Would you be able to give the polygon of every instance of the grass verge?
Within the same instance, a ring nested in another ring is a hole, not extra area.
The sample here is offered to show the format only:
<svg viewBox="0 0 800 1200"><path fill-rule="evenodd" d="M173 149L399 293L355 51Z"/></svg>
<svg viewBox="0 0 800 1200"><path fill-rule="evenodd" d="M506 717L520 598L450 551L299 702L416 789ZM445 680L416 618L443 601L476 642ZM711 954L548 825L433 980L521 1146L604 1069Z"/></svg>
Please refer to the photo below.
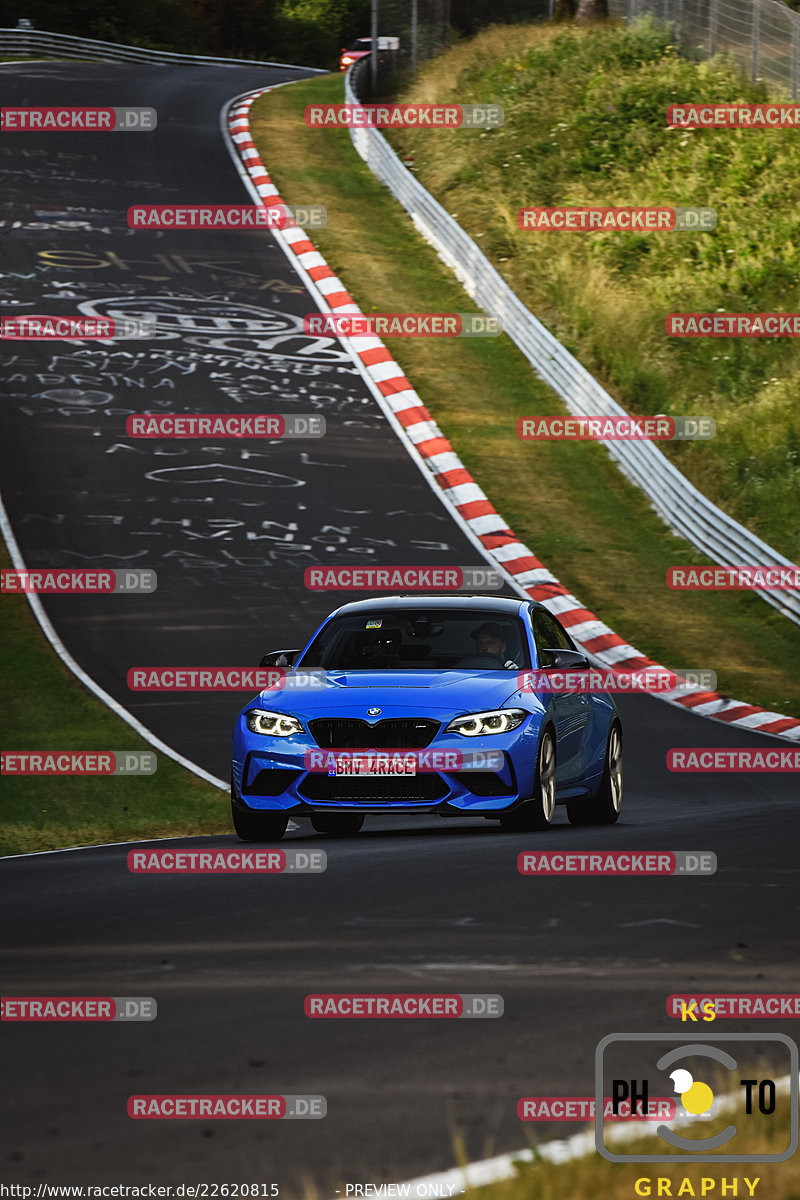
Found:
<svg viewBox="0 0 800 1200"><path fill-rule="evenodd" d="M629 412L709 415L717 421L717 438L707 442L665 444L661 447L702 492L793 561L800 557L800 340L789 338L670 338L663 325L670 312L800 312L800 140L794 130L667 129L668 104L756 103L770 98L765 86L748 83L731 61L694 62L680 56L666 29L647 18L629 27L557 28L545 25L494 27L427 64L403 100L447 102L491 101L503 104L505 125L481 133L400 131L391 138L398 151L414 153L419 179L454 214L517 293ZM522 206L661 205L713 206L718 212L717 229L705 234L549 233L518 229L517 212Z"/></svg>
<svg viewBox="0 0 800 1200"><path fill-rule="evenodd" d="M533 1163L519 1162L517 1175L509 1180L469 1190L470 1200L599 1200L632 1200L636 1197L703 1197L714 1200L724 1195L769 1200L795 1200L800 1194L800 1161L797 1157L781 1163L745 1163L725 1164L705 1163L674 1165L668 1163L610 1163L595 1152L558 1165L537 1157ZM703 1127L704 1138L732 1123L742 1131L736 1138L736 1152L773 1155L785 1148L787 1141L786 1122L757 1113L745 1117L743 1109L734 1115L727 1114ZM637 1142L625 1143L620 1153L662 1153L665 1146L658 1138L643 1138ZM745 1178L756 1182L752 1192L744 1182ZM723 1179L727 1181L724 1193L721 1185Z"/></svg>
<svg viewBox="0 0 800 1200"><path fill-rule="evenodd" d="M0 809L0 854L4 855L107 842L230 831L226 794L184 769L162 754L157 754L158 768L154 775L135 777L75 777L3 776ZM82 686L51 650L23 595L5 594L2 599L4 621L0 641L4 664L4 701L0 718L0 745L5 750L147 750L149 745ZM0 562L4 568L11 566L5 546L0 543Z"/></svg>
<svg viewBox="0 0 800 1200"><path fill-rule="evenodd" d="M670 565L703 561L688 544L669 533L638 490L623 478L600 445L588 443L522 443L514 435L518 416L564 412L559 399L535 374L506 336L492 339L388 339L386 343L469 470L517 535L588 606L621 635L655 659L675 667L710 667L717 671L722 692L791 715L800 714L800 629L750 593L674 593L665 588L665 572ZM345 131L307 129L302 119L305 105L341 102L342 77L322 76L268 93L251 106L251 128L262 159L284 198L291 203L320 203L327 207L328 225L312 235L322 254L364 311L433 312L466 311L474 307L446 267L418 234L408 216L356 155Z"/></svg>

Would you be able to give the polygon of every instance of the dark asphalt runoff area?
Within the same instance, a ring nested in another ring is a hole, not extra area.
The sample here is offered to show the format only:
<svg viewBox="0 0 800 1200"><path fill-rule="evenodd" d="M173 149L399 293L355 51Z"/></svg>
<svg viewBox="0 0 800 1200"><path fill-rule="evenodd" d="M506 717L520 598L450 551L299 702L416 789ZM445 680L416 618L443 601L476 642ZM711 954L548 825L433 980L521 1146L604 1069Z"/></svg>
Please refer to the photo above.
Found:
<svg viewBox="0 0 800 1200"><path fill-rule="evenodd" d="M671 992L800 992L796 775L671 775L664 766L669 746L778 747L783 743L710 723L645 697L619 701L625 729L626 795L621 822L605 830L569 827L563 808L545 834L509 834L480 819L369 818L361 836L342 840L320 837L303 824L283 844L327 850L326 873L294 876L137 876L127 872L127 845L20 858L4 863L3 995L154 996L158 1020L132 1024L11 1024L3 1026L4 1144L0 1177L6 1183L117 1184L277 1183L283 1195L333 1195L346 1184L395 1181L454 1166L459 1143L473 1161L583 1127L522 1124L515 1111L522 1095L591 1096L595 1046L611 1032L683 1032L665 1013ZM44 600L57 632L80 665L159 737L216 775L228 777L230 722L247 696L132 695L125 680L131 666L251 666L270 648L298 646L340 598L305 591L301 572L309 564L481 564L479 553L449 517L335 342L303 336L302 316L312 305L269 232L131 232L124 216L131 203L248 203L218 129L225 100L282 78L279 69L158 68L30 63L1 69L7 105L152 105L159 111L158 130L150 134L11 134L0 143L5 187L0 207L2 313L159 312L169 335L149 343L5 345L1 368L0 485L27 566L153 568L160 582L154 595ZM328 420L328 435L318 442L133 442L124 435L127 414L157 411L317 413ZM506 1011L498 1020L309 1020L302 1005L309 991L501 993ZM516 855L527 850L705 850L717 853L717 875L679 878L527 878L517 874ZM133 1121L125 1113L130 1094L324 1094L328 1115L319 1121ZM724 1032L796 1034L792 1020L717 1021ZM167 847L242 846L231 836L155 843Z"/></svg>

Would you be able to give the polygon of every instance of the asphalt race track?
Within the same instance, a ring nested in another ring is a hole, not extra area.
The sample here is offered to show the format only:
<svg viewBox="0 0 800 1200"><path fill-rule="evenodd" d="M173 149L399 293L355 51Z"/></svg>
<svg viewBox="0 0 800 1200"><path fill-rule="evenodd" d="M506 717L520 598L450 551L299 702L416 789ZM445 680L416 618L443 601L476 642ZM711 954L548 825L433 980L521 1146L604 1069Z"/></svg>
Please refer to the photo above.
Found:
<svg viewBox="0 0 800 1200"><path fill-rule="evenodd" d="M352 363L335 341L302 335L302 316L316 309L269 231L135 231L127 228L127 207L138 203L251 203L219 132L219 112L226 99L297 73L233 68L165 70L99 66L40 65L35 87L27 71L4 73L10 103L102 104L107 94L120 105L151 104L160 116L152 134L19 134L2 141L9 182L0 216L18 276L0 280L3 311L70 313L89 302L97 314L153 312L173 331L170 339L113 343L17 343L4 359L0 465L3 497L28 566L154 568L159 586L153 595L44 599L48 615L82 667L104 688L174 747L223 778L229 777L228 730L246 696L186 697L130 693L126 671L134 666L256 666L265 650L300 645L337 601L303 588L303 568L323 564L485 564L481 555L457 528L390 428ZM134 440L125 437L126 415L145 411L321 414L329 425L325 439L269 442ZM23 214L44 229L8 229ZM90 221L91 230L64 230L65 221ZM59 163L59 153L82 156Z"/></svg>
<svg viewBox="0 0 800 1200"><path fill-rule="evenodd" d="M522 1095L590 1095L595 1044L612 1031L681 1031L664 1010L667 995L688 990L798 991L797 782L791 775L671 776L663 764L669 746L779 746L671 708L653 698L622 699L626 760L625 816L611 830L571 828L562 811L545 834L505 834L483 820L369 819L361 836L341 841L297 830L286 842L326 848L329 870L319 877L137 877L126 871L126 846L29 857L3 863L7 895L3 991L13 995L146 995L159 1000L158 1020L144 1025L18 1024L4 1041L6 1176L10 1183L277 1182L283 1194L298 1194L312 1180L323 1197L345 1182L398 1180L454 1165L456 1138L474 1160L578 1127L521 1125L515 1104ZM304 590L302 568L329 562L480 564L478 552L451 520L335 342L303 337L304 290L269 233L130 232L124 215L132 203L248 202L218 129L225 100L285 77L277 70L22 64L2 70L6 104L153 104L160 122L152 135L10 135L0 147L7 183L2 202L0 303L5 313L72 313L81 305L174 315L175 337L152 343L13 345L2 357L1 491L27 566L154 567L160 583L154 595L44 599L49 617L79 664L162 739L210 771L227 778L230 724L241 696L137 696L125 686L130 666L250 666L268 649L298 645L337 600ZM325 415L329 435L318 443L130 442L124 416L157 407L176 412L281 412ZM714 850L720 866L714 878L523 879L516 871L517 852L530 849ZM506 1004L502 1020L312 1021L303 1015L303 997L309 992L500 992ZM125 1112L131 1093L241 1093L324 1094L329 1114L322 1121L132 1121ZM764 1026L737 1020L740 1033Z"/></svg>

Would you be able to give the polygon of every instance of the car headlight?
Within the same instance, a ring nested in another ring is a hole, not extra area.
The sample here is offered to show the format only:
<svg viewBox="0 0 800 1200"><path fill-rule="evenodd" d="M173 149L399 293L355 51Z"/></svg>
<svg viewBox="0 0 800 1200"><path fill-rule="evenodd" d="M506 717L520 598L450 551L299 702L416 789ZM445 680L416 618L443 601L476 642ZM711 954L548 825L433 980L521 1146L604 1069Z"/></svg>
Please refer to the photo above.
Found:
<svg viewBox="0 0 800 1200"><path fill-rule="evenodd" d="M455 732L470 737L505 733L518 727L529 714L525 711L520 709L502 709L466 715L454 719L447 727L446 732Z"/></svg>
<svg viewBox="0 0 800 1200"><path fill-rule="evenodd" d="M299 720L293 716L256 708L248 710L246 717L247 726L250 731L259 734L275 737L289 737L295 734L304 732L303 727Z"/></svg>

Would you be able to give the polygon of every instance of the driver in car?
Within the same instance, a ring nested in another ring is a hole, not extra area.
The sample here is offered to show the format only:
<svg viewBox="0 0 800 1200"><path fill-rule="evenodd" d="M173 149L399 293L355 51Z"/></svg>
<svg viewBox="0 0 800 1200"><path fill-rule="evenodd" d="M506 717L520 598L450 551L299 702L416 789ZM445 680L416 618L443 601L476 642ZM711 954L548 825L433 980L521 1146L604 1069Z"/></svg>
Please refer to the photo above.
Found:
<svg viewBox="0 0 800 1200"><path fill-rule="evenodd" d="M492 622L486 622L471 632L471 637L475 640L477 652L493 656L501 662L504 668L513 669L518 668L518 664L507 657L507 645L500 625Z"/></svg>
<svg viewBox="0 0 800 1200"><path fill-rule="evenodd" d="M400 654L401 638L398 630L387 630L376 636L371 646L367 648L366 653L369 664L384 668L394 667L400 662Z"/></svg>

